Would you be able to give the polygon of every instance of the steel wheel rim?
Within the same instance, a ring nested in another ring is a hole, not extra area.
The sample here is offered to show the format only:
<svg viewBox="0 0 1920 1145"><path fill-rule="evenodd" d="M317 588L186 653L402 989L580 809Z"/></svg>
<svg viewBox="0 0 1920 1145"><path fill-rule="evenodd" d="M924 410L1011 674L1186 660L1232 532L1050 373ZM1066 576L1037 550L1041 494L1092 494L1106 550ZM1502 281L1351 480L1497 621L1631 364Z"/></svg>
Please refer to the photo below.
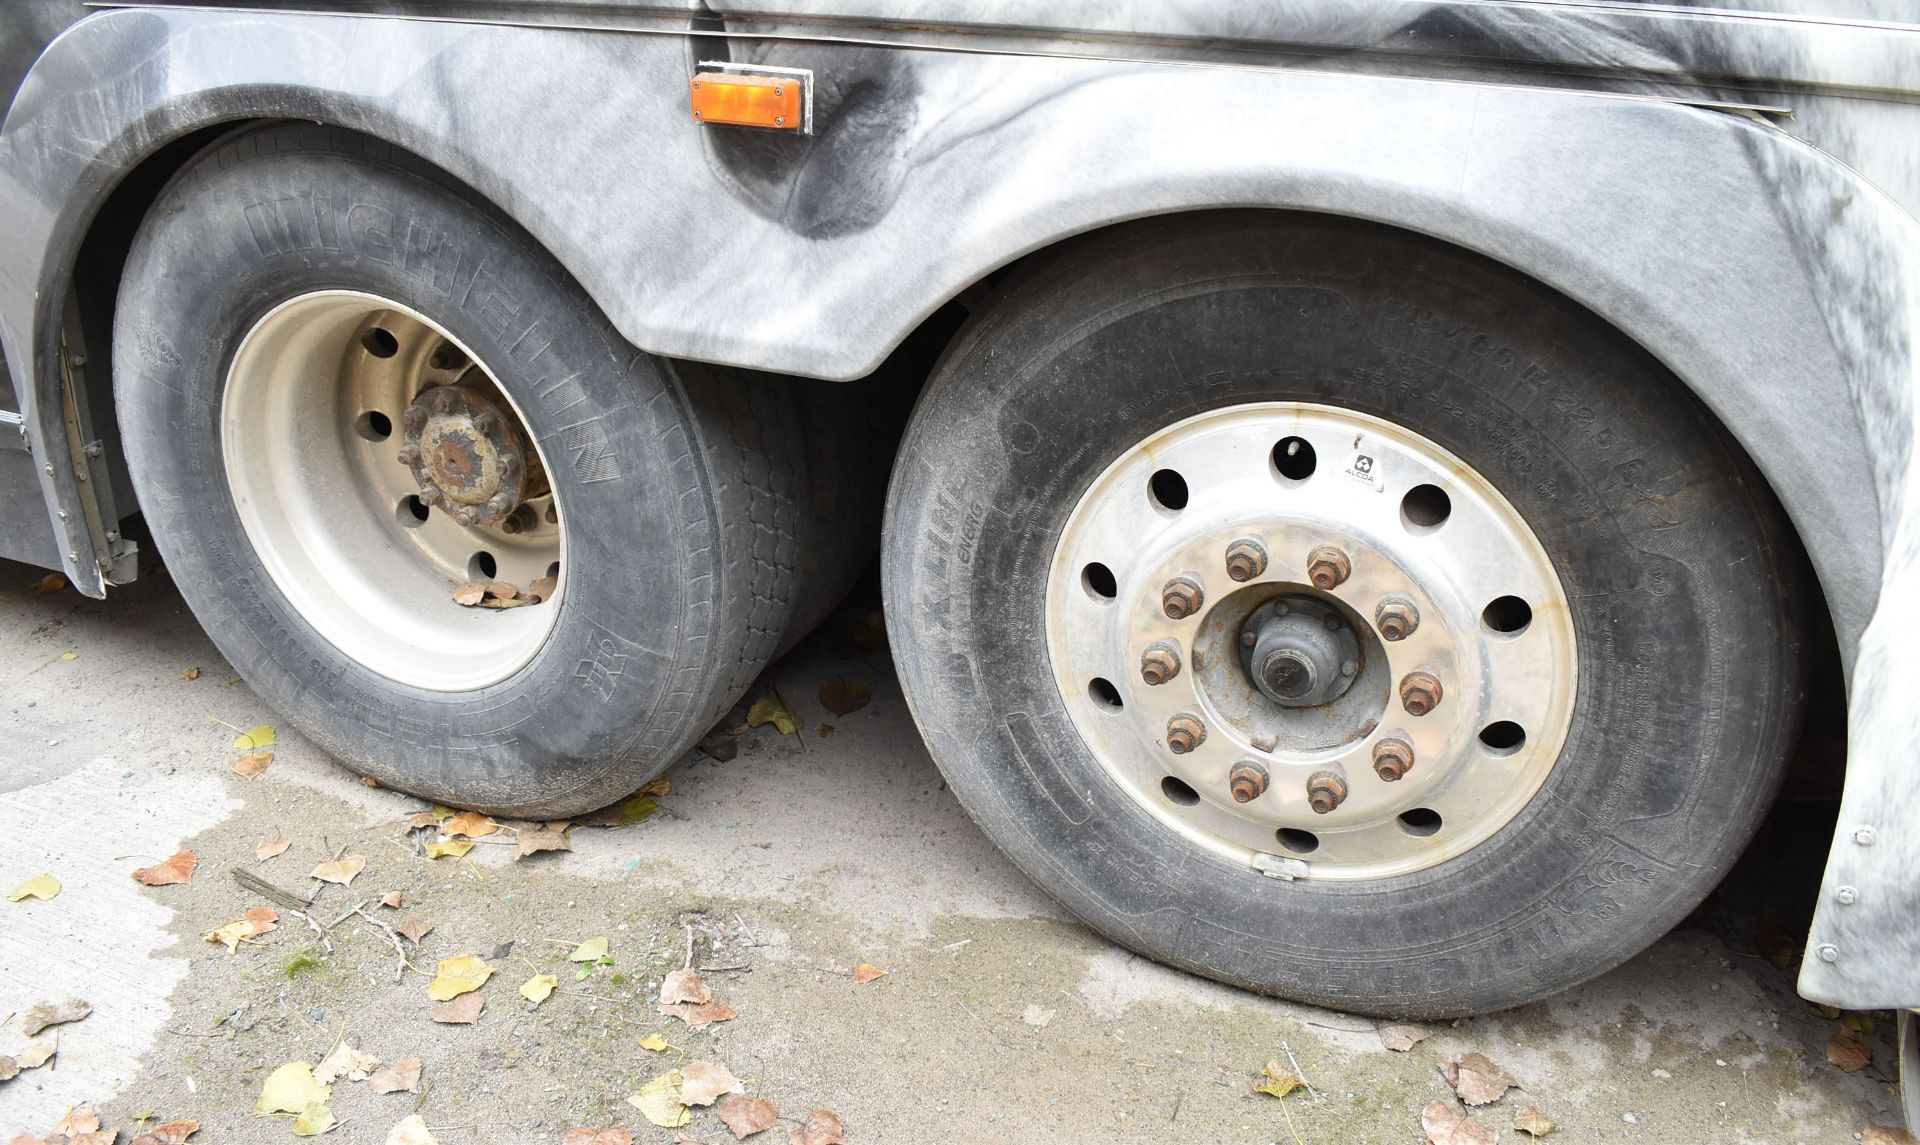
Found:
<svg viewBox="0 0 1920 1145"><path fill-rule="evenodd" d="M552 632L565 591L564 529L558 498L550 493L530 500L512 523L462 524L441 506L420 506L423 486L398 454L408 439L405 416L416 395L438 384L457 383L485 395L514 426L543 472L546 463L518 408L483 362L442 327L402 303L357 291L318 291L286 300L259 319L241 340L224 383L220 440L229 490L248 541L276 586L308 625L346 657L398 683L433 691L470 691L503 681L530 662ZM541 604L501 610L455 604L452 590L462 582L492 579L513 584L523 592L547 574L558 578L553 595ZM493 574L484 576L483 553L492 559Z"/></svg>
<svg viewBox="0 0 1920 1145"><path fill-rule="evenodd" d="M1577 680L1574 632L1565 593L1549 555L1516 509L1470 466L1425 437L1370 415L1318 404L1275 402L1240 405L1197 415L1157 431L1125 452L1092 482L1067 519L1050 565L1046 616L1048 654L1063 707L1103 771L1155 818L1215 854L1279 877L1358 880L1408 875L1466 854L1514 820L1550 775L1570 728ZM1224 682L1242 635L1276 599L1318 601L1367 640L1342 718L1275 743L1261 737L1297 717L1272 715ZM1415 671L1431 672L1442 684L1442 700L1424 715L1412 716L1400 699L1400 684ZM1348 556L1351 573L1333 588L1316 588L1307 576L1308 554L1326 545ZM1419 613L1412 632L1395 641L1380 637L1379 605L1392 596L1406 598ZM1265 568L1242 582L1226 573L1228 547L1250 537L1265 548ZM1407 742L1415 763L1398 780L1384 780L1373 764L1378 744L1393 737ZM1343 773L1346 799L1324 814L1310 809L1307 781L1327 770ZM1193 617L1169 618L1162 591L1180 576L1192 580L1204 599ZM1235 767L1245 760L1262 766L1269 783L1246 803L1232 798ZM1183 478L1187 501L1176 510L1156 499L1155 474L1163 470ZM1142 671L1156 648L1172 651L1180 666L1165 682L1150 684ZM1205 737L1183 754L1172 750L1181 716L1196 719ZM1422 485L1443 490L1449 509L1437 525L1430 502L1406 497ZM1303 441L1314 463L1304 479L1287 475L1301 468L1279 446ZM1518 609L1488 607L1508 597L1525 601L1532 615L1511 632ZM1517 747L1499 723L1522 729Z"/></svg>

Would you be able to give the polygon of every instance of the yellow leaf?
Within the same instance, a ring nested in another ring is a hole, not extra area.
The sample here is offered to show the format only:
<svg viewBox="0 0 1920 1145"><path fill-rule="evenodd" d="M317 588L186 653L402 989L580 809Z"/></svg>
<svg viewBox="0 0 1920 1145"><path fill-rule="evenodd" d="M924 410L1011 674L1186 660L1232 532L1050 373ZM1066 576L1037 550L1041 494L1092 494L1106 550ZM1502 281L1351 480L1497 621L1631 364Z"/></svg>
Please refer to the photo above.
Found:
<svg viewBox="0 0 1920 1145"><path fill-rule="evenodd" d="M313 1136L325 1133L335 1128L338 1122L326 1105L316 1101L305 1106L292 1122L292 1130L296 1136Z"/></svg>
<svg viewBox="0 0 1920 1145"><path fill-rule="evenodd" d="M663 1052L671 1047L663 1033L656 1032L638 1040L639 1047L652 1052Z"/></svg>
<svg viewBox="0 0 1920 1145"><path fill-rule="evenodd" d="M771 723L783 735L797 735L798 722L793 714L776 695L769 693L758 700L750 707L747 717L749 726L758 727Z"/></svg>
<svg viewBox="0 0 1920 1145"><path fill-rule="evenodd" d="M457 996L477 989L485 983L494 971L479 956L461 955L440 960L436 968L436 976L428 986L429 999L445 1002Z"/></svg>
<svg viewBox="0 0 1920 1145"><path fill-rule="evenodd" d="M520 987L520 993L529 1001L537 1004L545 1001L559 985L557 976L550 974L536 974Z"/></svg>
<svg viewBox="0 0 1920 1145"><path fill-rule="evenodd" d="M656 1077L643 1084L640 1090L628 1097L628 1102L637 1108L655 1125L666 1128L676 1128L688 1124L691 1119L691 1112L679 1099L683 1079L679 1072L673 1071Z"/></svg>
<svg viewBox="0 0 1920 1145"><path fill-rule="evenodd" d="M476 845L470 841L461 839L443 839L428 842L425 846L425 855L430 859L437 859L441 857L463 857Z"/></svg>
<svg viewBox="0 0 1920 1145"><path fill-rule="evenodd" d="M66 651L61 654L61 660L71 661L76 660L78 656L77 651Z"/></svg>
<svg viewBox="0 0 1920 1145"><path fill-rule="evenodd" d="M62 885L50 874L43 873L28 879L12 890L7 897L10 902L17 902L30 897L42 900L47 900L59 895Z"/></svg>
<svg viewBox="0 0 1920 1145"><path fill-rule="evenodd" d="M313 1074L311 1062L297 1061L284 1064L273 1070L266 1080L255 1108L256 1115L279 1113L302 1113L311 1105L322 1103L330 1098L332 1087L317 1081Z"/></svg>
<svg viewBox="0 0 1920 1145"><path fill-rule="evenodd" d="M607 955L610 942L606 936L599 936L579 943L569 955L569 961L578 962L593 962Z"/></svg>
<svg viewBox="0 0 1920 1145"><path fill-rule="evenodd" d="M1268 1061L1262 1072L1262 1079L1254 1088L1255 1092L1283 1098L1303 1084L1302 1080L1292 1071L1277 1061Z"/></svg>
<svg viewBox="0 0 1920 1145"><path fill-rule="evenodd" d="M255 751L274 746L277 738L273 727L263 724L253 727L236 738L231 745L235 751Z"/></svg>
<svg viewBox="0 0 1920 1145"><path fill-rule="evenodd" d="M253 924L245 919L222 925L206 935L206 940L210 942L224 943L227 947L230 955L237 952L237 946L240 941L251 936L253 932Z"/></svg>

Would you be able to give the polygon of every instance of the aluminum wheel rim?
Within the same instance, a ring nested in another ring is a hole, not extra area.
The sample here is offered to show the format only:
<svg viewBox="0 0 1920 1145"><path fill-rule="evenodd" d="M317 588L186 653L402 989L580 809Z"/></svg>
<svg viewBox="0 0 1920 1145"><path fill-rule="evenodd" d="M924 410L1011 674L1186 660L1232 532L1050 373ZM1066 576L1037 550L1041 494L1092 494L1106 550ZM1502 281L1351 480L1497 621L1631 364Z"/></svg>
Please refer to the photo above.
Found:
<svg viewBox="0 0 1920 1145"><path fill-rule="evenodd" d="M424 388L454 382L484 388L546 468L518 407L469 348L422 314L392 300L353 291L320 291L287 300L249 329L235 354L224 386L221 437L226 476L246 537L277 587L306 622L344 655L395 682L433 691L469 691L507 679L530 661L551 634L565 590L564 534L557 499L550 493L531 499L513 525L462 525L442 507L422 506L416 474L399 459L406 409ZM452 590L463 581L498 580L525 590L548 574L558 578L554 594L541 604L499 610L455 604Z"/></svg>
<svg viewBox="0 0 1920 1145"><path fill-rule="evenodd" d="M1071 721L1107 774L1161 822L1215 853L1279 877L1360 880L1409 874L1467 853L1514 819L1544 783L1566 742L1577 682L1574 634L1566 597L1551 559L1516 509L1471 467L1428 439L1370 415L1307 403L1257 403L1200 414L1156 432L1112 463L1091 485L1068 518L1050 565L1046 638L1056 685ZM1345 725L1304 732L1279 746L1261 730L1286 717L1259 716L1223 680L1222 660L1238 648L1233 629L1262 601L1308 597L1357 622L1369 641ZM1418 670L1431 673L1443 686L1439 705L1416 717L1401 702L1399 684ZM1326 545L1345 553L1352 569L1345 580L1325 590L1309 582L1309 554ZM1243 581L1231 579L1224 563L1230 545L1251 537L1265 547L1265 569ZM1418 625L1400 640L1380 636L1378 607L1395 596L1417 609ZM1309 807L1308 780L1328 770L1343 774L1347 797L1326 814ZM1412 769L1390 782L1373 767L1377 745L1393 737L1412 747ZM1181 576L1191 580L1204 597L1194 616L1169 618L1162 591ZM1244 804L1232 798L1231 776L1242 760L1259 764L1271 778L1264 791ZM1157 646L1179 657L1179 670L1157 686L1143 676L1143 659ZM1182 755L1170 749L1170 723L1183 716L1198 720L1205 737ZM1157 497L1156 472L1179 475L1187 498L1177 510ZM1433 488L1445 493L1446 511L1437 522ZM1531 609L1523 624L1510 597Z"/></svg>

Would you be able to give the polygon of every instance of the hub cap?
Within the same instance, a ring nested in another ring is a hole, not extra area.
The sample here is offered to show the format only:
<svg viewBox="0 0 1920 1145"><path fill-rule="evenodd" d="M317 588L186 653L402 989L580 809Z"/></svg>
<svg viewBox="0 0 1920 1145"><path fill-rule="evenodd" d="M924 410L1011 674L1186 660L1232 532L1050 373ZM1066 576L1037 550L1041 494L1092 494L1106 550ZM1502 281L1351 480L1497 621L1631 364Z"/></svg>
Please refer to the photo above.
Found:
<svg viewBox="0 0 1920 1145"><path fill-rule="evenodd" d="M1576 683L1573 632L1565 595L1546 552L1514 508L1475 471L1428 439L1362 413L1299 403L1261 403L1201 414L1162 430L1128 451L1095 480L1069 517L1049 572L1047 630L1051 666L1070 718L1108 774L1158 818L1203 846L1272 874L1331 879L1379 878L1418 871L1469 851L1511 821L1545 781L1567 737Z"/></svg>
<svg viewBox="0 0 1920 1145"><path fill-rule="evenodd" d="M226 380L220 429L228 481L247 538L277 586L309 625L350 659L401 683L436 691L467 691L506 679L532 659L551 631L564 590L563 529L539 449L492 374L441 327L399 303L359 292L323 291L288 300L260 319L241 341ZM525 593L537 579L556 577L553 594L540 604L501 609L464 607L452 599L456 584L478 580L503 580Z"/></svg>

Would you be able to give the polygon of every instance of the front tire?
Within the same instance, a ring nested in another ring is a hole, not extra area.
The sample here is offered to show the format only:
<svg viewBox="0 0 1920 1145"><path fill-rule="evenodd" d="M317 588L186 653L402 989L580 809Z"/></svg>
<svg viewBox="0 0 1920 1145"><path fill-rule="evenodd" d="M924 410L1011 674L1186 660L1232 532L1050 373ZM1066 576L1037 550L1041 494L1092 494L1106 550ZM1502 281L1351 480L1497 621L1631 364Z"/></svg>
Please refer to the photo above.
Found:
<svg viewBox="0 0 1920 1145"><path fill-rule="evenodd" d="M1627 959L1683 918L1728 869L1770 801L1797 729L1802 676L1800 606L1788 587L1797 554L1764 487L1707 413L1652 359L1585 312L1522 276L1445 245L1331 218L1227 213L1119 227L1021 269L963 332L925 391L899 455L884 542L887 618L905 691L937 762L973 817L1028 873L1093 926L1139 952L1225 982L1351 1011L1437 1017L1511 1007L1562 990ZM1241 673L1277 618L1278 665L1264 692ZM1429 713L1405 691L1410 676L1430 668L1445 692ZM1420 609L1419 634L1383 635L1400 600ZM1385 741L1400 738L1417 759L1404 775L1394 763ZM1323 544L1351 567L1319 568Z"/></svg>

